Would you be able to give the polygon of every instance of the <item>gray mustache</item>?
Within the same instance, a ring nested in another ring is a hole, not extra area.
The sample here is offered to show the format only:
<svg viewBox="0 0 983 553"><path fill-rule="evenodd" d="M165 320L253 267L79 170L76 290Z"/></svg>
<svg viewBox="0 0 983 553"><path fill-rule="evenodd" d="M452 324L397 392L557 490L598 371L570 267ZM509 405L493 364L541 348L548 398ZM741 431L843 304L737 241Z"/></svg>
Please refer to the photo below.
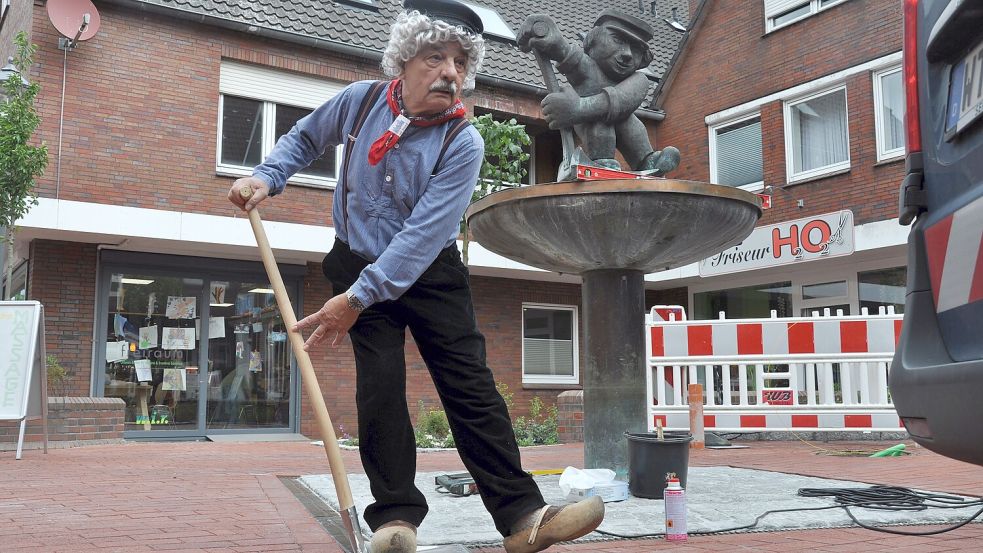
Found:
<svg viewBox="0 0 983 553"><path fill-rule="evenodd" d="M457 84L452 81L437 81L430 85L429 90L433 92L448 92L456 96L457 92Z"/></svg>

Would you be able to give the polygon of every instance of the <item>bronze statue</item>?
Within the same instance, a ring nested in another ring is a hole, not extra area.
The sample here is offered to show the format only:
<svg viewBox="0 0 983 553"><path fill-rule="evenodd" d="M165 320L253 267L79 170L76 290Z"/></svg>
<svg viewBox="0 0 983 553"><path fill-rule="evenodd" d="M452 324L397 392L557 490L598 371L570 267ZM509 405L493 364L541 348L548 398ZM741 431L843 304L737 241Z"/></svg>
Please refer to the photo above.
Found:
<svg viewBox="0 0 983 553"><path fill-rule="evenodd" d="M580 151L574 152L571 127L579 136L590 165L618 170L622 168L614 157L616 148L620 151L632 170L661 177L679 164L679 151L671 146L659 151L653 151L645 126L634 113L645 99L649 86L648 78L641 72L653 59L648 45L653 33L651 26L643 20L612 9L604 9L585 38L583 47L563 39L555 22L548 15L530 15L520 29L517 43L523 51L533 51L540 62L549 93L542 102L543 113L551 129L560 129L564 140L564 161L557 180L569 179L571 162L582 164ZM550 59L556 61L558 70L568 79L569 85L557 86Z"/></svg>

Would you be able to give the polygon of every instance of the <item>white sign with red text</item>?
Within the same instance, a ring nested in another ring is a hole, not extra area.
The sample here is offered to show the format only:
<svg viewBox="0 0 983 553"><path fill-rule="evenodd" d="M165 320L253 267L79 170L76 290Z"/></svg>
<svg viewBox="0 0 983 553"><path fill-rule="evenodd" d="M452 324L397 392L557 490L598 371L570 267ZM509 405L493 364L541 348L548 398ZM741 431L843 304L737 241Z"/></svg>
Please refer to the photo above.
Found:
<svg viewBox="0 0 983 553"><path fill-rule="evenodd" d="M837 212L809 217L757 228L740 244L699 262L699 276L710 276L847 255L854 253L854 227L852 211L846 210Z"/></svg>

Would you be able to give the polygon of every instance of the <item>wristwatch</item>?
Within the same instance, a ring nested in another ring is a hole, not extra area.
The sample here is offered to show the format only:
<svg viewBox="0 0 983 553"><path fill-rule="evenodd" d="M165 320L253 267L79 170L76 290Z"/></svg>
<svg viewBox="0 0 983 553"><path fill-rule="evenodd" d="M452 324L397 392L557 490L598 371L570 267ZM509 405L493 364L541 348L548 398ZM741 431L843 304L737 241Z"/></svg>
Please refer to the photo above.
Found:
<svg viewBox="0 0 983 553"><path fill-rule="evenodd" d="M349 289L346 293L346 296L348 307L358 313L360 313L364 311L366 307L355 295L353 291Z"/></svg>

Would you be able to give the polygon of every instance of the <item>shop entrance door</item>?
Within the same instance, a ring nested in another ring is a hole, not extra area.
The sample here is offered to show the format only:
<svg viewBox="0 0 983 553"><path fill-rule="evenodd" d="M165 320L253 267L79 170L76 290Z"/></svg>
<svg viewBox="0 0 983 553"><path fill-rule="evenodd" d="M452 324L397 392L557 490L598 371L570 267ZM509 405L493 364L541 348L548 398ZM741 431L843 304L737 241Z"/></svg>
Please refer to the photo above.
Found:
<svg viewBox="0 0 983 553"><path fill-rule="evenodd" d="M202 275L197 277L161 270L107 270L104 274L108 288L104 325L106 350L97 353L105 368L97 383L106 397L121 397L126 404L124 429L128 437L162 435L185 437L227 432L259 431L266 432L289 431L295 418L291 399L295 394L291 355L285 328L268 282L256 279ZM294 287L288 286L288 295L295 304Z"/></svg>
<svg viewBox="0 0 983 553"><path fill-rule="evenodd" d="M209 340L206 425L207 431L250 428L272 429L289 427L292 384L291 373L291 355L285 327L269 284L264 282L232 281L211 283L212 321L210 328L213 332Z"/></svg>

